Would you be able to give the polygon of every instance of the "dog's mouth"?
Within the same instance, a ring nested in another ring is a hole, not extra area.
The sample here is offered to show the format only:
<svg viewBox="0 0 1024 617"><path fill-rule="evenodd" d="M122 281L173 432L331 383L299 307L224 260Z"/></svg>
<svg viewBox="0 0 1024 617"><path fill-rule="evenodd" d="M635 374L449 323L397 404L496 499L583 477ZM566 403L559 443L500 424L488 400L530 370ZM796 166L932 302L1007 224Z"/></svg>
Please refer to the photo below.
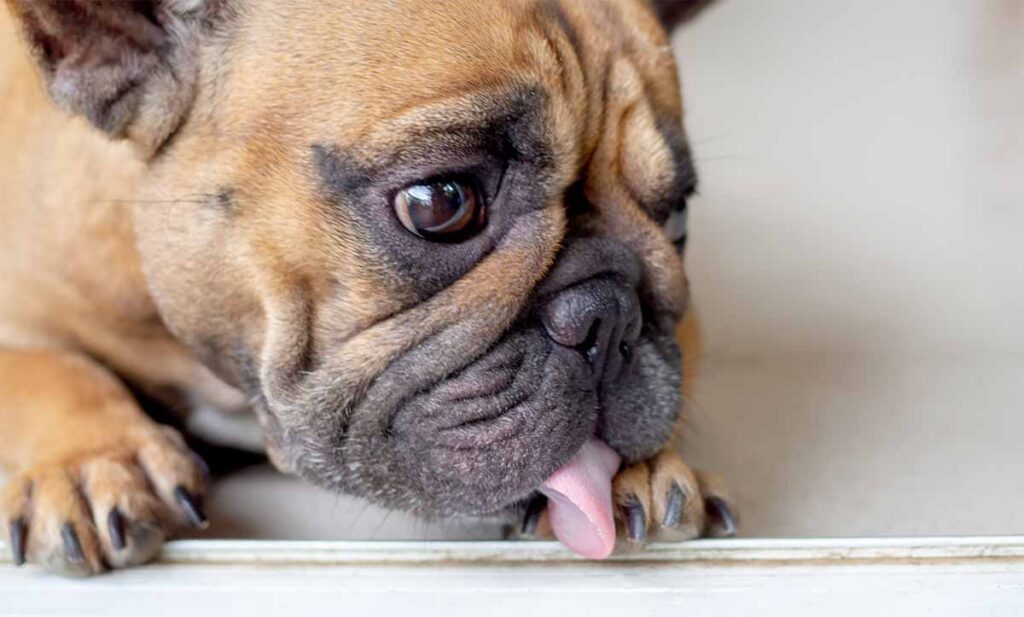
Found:
<svg viewBox="0 0 1024 617"><path fill-rule="evenodd" d="M599 402L590 369L575 351L553 344L540 328L524 328L509 334L496 347L475 362L426 391L415 394L394 413L387 432L392 437L397 469L415 485L424 512L443 515L486 515L501 511L530 497L544 481L570 460L599 428Z"/></svg>
<svg viewBox="0 0 1024 617"><path fill-rule="evenodd" d="M322 370L315 372L306 402L302 414L284 415L280 435L293 471L322 486L367 497L378 504L430 517L507 516L517 513L540 492L548 496L550 522L558 538L581 554L600 558L610 551L615 536L611 505L612 479L621 461L634 462L650 457L668 441L681 406L680 354L672 333L678 316L652 302L641 303L639 262L634 254L610 240L574 241L516 322L493 340L472 341L472 330L460 327L442 331L403 352L361 388L346 387L346 372Z"/></svg>
<svg viewBox="0 0 1024 617"><path fill-rule="evenodd" d="M611 551L615 538L611 501L612 479L621 463L649 457L668 440L679 408L679 354L672 337L659 333L659 328L645 326L634 347L632 366L617 377L615 383L598 383L594 369L579 351L553 342L541 325L526 323L512 329L489 351L459 371L419 391L409 391L389 414L384 421L372 414L354 414L343 429L294 431L282 446L298 453L294 470L318 485L364 496L385 507L409 511L428 517L512 516L540 492L548 497L548 517L555 534L571 549L588 557L601 558Z"/></svg>
<svg viewBox="0 0 1024 617"><path fill-rule="evenodd" d="M615 527L611 502L612 479L620 466L621 456L596 436L601 421L593 371L577 352L552 343L538 327L513 334L478 361L403 407L392 422L392 431L402 447L397 449L400 454L415 453L415 457L400 456L405 470L417 470L424 493L443 499L447 508L456 505L480 513L500 508L538 491L548 498L548 515L554 535L570 549L586 557L599 559L608 556L614 547Z"/></svg>

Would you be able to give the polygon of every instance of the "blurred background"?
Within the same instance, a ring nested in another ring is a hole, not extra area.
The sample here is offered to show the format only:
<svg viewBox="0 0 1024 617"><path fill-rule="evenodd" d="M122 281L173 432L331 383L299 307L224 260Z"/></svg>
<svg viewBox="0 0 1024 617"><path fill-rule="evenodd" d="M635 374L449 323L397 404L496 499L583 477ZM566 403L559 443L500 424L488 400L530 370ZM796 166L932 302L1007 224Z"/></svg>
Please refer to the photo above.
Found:
<svg viewBox="0 0 1024 617"><path fill-rule="evenodd" d="M701 464L723 471L739 495L747 535L883 535L1024 533L1024 500L1024 4L1019 0L888 0L884 2L725 0L676 37L690 130L701 174L701 198L694 203L689 267L706 336L706 363L694 402L686 451Z"/></svg>
<svg viewBox="0 0 1024 617"><path fill-rule="evenodd" d="M701 176L700 196L693 201L688 266L705 335L706 357L689 412L690 428L682 448L691 462L721 473L736 493L745 536L948 535L1024 533L1024 393L1024 0L722 0L675 36L687 110L686 120ZM219 535L291 538L498 538L498 525L466 522L428 524L313 490L263 468L234 475L216 489L210 507Z"/></svg>

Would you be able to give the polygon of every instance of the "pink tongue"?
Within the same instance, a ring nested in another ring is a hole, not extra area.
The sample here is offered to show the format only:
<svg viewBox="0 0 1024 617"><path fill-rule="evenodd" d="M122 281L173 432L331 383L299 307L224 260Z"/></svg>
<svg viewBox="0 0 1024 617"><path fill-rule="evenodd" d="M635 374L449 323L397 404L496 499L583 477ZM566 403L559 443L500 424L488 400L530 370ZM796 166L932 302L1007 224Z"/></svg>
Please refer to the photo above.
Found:
<svg viewBox="0 0 1024 617"><path fill-rule="evenodd" d="M539 491L549 498L548 512L552 528L557 538L574 552L591 559L603 559L611 555L615 542L615 528L611 503L611 481L619 466L620 457L603 442L591 437L573 459L544 482Z"/></svg>

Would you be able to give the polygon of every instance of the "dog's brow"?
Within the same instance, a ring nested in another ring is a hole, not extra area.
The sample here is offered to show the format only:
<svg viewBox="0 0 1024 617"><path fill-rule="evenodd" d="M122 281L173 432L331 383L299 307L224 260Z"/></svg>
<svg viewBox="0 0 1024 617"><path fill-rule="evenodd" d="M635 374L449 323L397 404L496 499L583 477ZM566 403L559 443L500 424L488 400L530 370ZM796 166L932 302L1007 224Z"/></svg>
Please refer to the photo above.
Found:
<svg viewBox="0 0 1024 617"><path fill-rule="evenodd" d="M471 166L485 159L493 161L527 160L541 168L550 168L553 155L546 121L547 95L536 88L520 88L499 96L492 93L464 98L451 106L439 105L407 114L392 126L383 127L378 133L388 135L381 142L346 148L336 145L320 143L311 145L314 165L322 187L333 193L353 194L376 184L421 179L409 176L418 173L424 177Z"/></svg>

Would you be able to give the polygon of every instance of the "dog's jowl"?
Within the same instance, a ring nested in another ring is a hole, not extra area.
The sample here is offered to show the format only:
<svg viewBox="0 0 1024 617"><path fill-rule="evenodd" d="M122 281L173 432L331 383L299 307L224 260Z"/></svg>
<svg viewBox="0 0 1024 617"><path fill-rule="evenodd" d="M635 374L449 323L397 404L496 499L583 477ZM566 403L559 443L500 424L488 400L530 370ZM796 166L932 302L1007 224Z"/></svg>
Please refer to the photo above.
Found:
<svg viewBox="0 0 1024 617"><path fill-rule="evenodd" d="M527 535L553 533L578 553L603 558L621 541L637 544L656 533L681 538L732 532L735 520L719 486L685 465L672 445L695 344L681 251L686 201L696 182L683 129L679 85L666 31L704 2L628 0L377 1L273 0L6 0L0 21L0 461L10 474L0 503L15 558L78 576L146 562L182 527L202 525L203 465L176 432L144 414L140 396L183 414L200 406L258 416L270 458L279 468L321 486L429 517L523 516Z"/></svg>

